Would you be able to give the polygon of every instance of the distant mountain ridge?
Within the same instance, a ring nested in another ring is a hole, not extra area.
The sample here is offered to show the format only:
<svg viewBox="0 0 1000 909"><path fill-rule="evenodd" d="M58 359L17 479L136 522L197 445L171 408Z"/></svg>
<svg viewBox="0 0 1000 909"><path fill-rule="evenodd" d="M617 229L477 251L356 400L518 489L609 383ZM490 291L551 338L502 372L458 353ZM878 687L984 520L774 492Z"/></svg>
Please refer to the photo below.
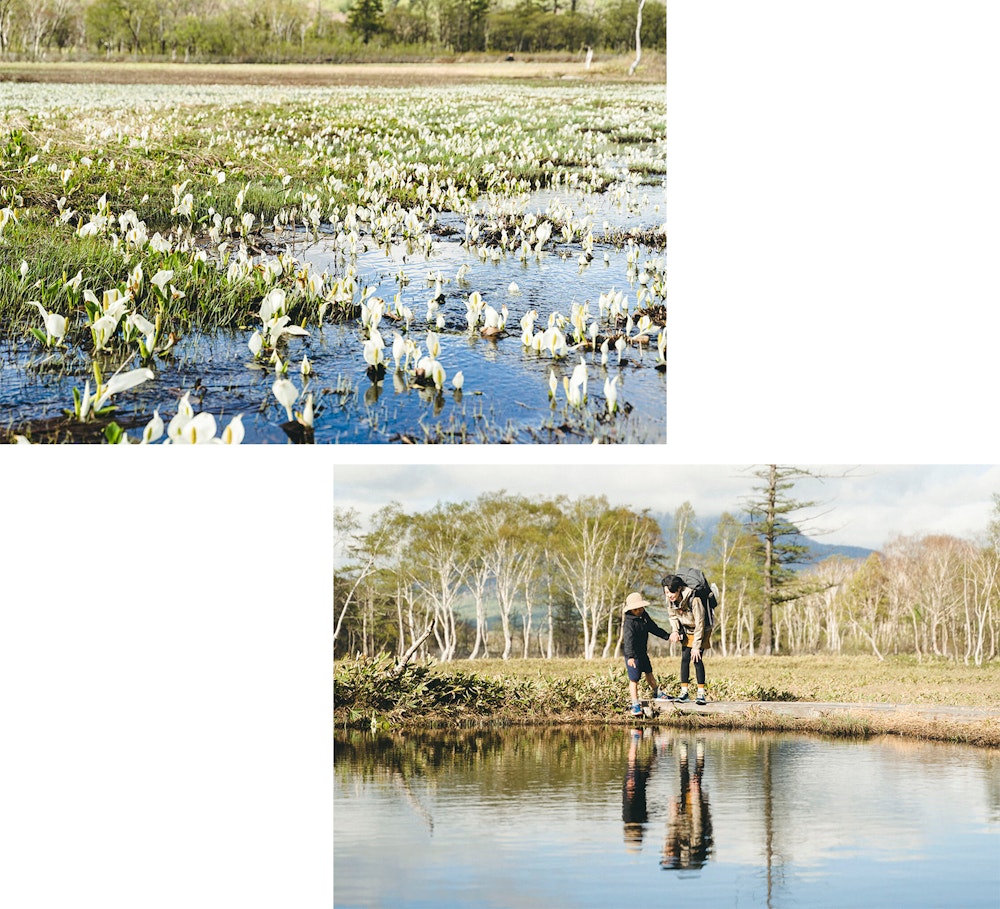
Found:
<svg viewBox="0 0 1000 909"><path fill-rule="evenodd" d="M809 557L795 566L803 568L832 557L837 556L852 560L866 558L876 551L865 547L837 544L831 544L819 542L803 534L798 534L791 540L807 548ZM694 556L706 556L710 550L721 516L716 516L704 519L696 519L695 523L701 534L700 539L687 550ZM673 515L654 512L651 516L656 520L666 540L673 525Z"/></svg>

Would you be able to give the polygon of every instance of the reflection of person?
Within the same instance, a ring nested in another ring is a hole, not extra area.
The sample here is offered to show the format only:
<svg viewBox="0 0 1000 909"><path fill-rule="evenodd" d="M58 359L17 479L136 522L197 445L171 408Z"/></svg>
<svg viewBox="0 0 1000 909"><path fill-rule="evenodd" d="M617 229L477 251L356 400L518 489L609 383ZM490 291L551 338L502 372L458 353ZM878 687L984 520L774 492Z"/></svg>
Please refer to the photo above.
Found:
<svg viewBox="0 0 1000 909"><path fill-rule="evenodd" d="M624 826L624 839L627 851L636 852L640 851L645 824L648 818L646 795L646 785L651 772L654 753L650 752L640 757L639 749L643 733L638 729L631 729L627 767L622 790L623 795L622 818Z"/></svg>
<svg viewBox="0 0 1000 909"><path fill-rule="evenodd" d="M682 742L679 747L680 765L680 793L671 799L668 811L667 831L660 868L667 870L699 869L705 865L711 853L713 841L711 818L707 791L701 786L704 766L704 745L701 741L696 744L696 762L694 773L690 774L688 764L688 745Z"/></svg>
<svg viewBox="0 0 1000 909"><path fill-rule="evenodd" d="M706 676L702 652L710 644L705 638L705 605L692 589L686 586L678 575L664 577L663 582L672 632L668 640L682 643L682 649L680 673L681 691L675 702L689 701L690 662L694 661L698 687L696 703L703 706L706 702L705 682Z"/></svg>
<svg viewBox="0 0 1000 909"><path fill-rule="evenodd" d="M643 674L655 697L666 697L658 686L647 651L648 635L651 633L666 640L670 636L668 632L658 626L644 609L650 604L643 598L642 593L634 592L628 595L624 608L623 635L623 651L626 663L632 707L632 714L637 716L642 713L638 690L638 683Z"/></svg>

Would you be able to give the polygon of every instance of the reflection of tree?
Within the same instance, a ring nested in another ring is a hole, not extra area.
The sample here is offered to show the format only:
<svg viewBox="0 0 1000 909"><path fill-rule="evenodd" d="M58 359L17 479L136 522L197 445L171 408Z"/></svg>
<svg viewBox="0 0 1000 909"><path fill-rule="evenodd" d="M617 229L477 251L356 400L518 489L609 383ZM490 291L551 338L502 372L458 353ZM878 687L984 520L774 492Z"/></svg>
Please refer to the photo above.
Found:
<svg viewBox="0 0 1000 909"><path fill-rule="evenodd" d="M667 831L660 868L667 870L701 869L707 861L712 850L713 838L708 793L701 784L704 766L704 742L696 743L696 762L693 774L689 770L687 742L679 745L680 789L678 795L671 798L668 813Z"/></svg>
<svg viewBox="0 0 1000 909"><path fill-rule="evenodd" d="M766 859L767 895L767 905L769 909L772 905L773 892L774 850L774 827L771 746L770 740L764 740L763 745L763 758L762 777L764 800L765 839Z"/></svg>
<svg viewBox="0 0 1000 909"><path fill-rule="evenodd" d="M337 729L334 734L334 770L342 779L361 780L384 779L395 770L408 779L425 778L431 786L455 773L472 782L481 793L519 793L527 781L542 771L548 783L559 786L591 788L596 774L607 773L606 780L620 779L621 741L618 735L611 737L600 727L557 726L522 729L474 728L470 729L411 729L373 734L367 731Z"/></svg>
<svg viewBox="0 0 1000 909"><path fill-rule="evenodd" d="M652 769L654 752L640 755L640 746L643 733L638 729L631 729L630 734L630 742L626 772L622 788L623 796L622 818L624 826L624 836L626 848L632 853L640 850L645 824L648 818L646 794L647 781Z"/></svg>

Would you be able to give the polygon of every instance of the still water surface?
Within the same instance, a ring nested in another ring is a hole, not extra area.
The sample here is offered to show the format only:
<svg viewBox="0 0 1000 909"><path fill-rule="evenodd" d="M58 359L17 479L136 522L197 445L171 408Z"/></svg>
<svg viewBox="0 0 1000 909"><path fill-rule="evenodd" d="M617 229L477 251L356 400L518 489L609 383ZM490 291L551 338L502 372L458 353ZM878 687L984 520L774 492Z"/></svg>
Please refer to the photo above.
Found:
<svg viewBox="0 0 1000 909"><path fill-rule="evenodd" d="M316 410L313 438L317 443L393 443L403 441L559 443L663 443L666 437L666 373L660 366L654 330L645 345L630 347L622 357L613 350L605 364L597 351L572 352L560 358L528 350L521 341L520 319L531 310L539 314L535 330L543 329L552 315L568 315L573 304L590 303L590 322L598 319L600 295L616 290L630 297L632 314L641 277L665 271L665 251L637 244L632 268L628 263L629 247L622 242L595 242L592 263L579 264L580 241L566 242L557 234L544 251L523 261L506 253L499 261L480 261L473 246L463 245L466 217L443 211L436 222L453 234L437 237L426 251L401 243L382 248L368 236L349 263L357 269L360 284L389 302L398 297L416 316L409 330L386 317L380 328L390 349L397 330L424 344L429 328L440 334L440 359L449 377L441 391L404 383L391 367L383 382L369 380L363 351L366 334L357 319L311 327L309 337L290 339L282 349L302 405L306 392L313 394ZM186 328L171 356L155 361L156 380L115 398L116 420L136 440L156 409L166 422L177 412L177 400L187 392L194 410L211 412L221 428L239 413L248 443L285 443L288 415L272 393L274 370L254 361L247 347L255 322L238 330ZM93 379L90 358L78 352L43 355L27 333L21 339L0 339L0 427L58 419L73 405L73 391ZM598 237L627 227L652 232L663 220L661 184L641 184L630 193L561 195L548 190L524 196L519 207L541 213L558 202L596 220ZM314 236L302 231L280 238L289 253L319 274L341 275L347 263L330 233ZM507 333L490 341L468 327L467 297L475 289L493 308L508 307ZM582 358L588 366L588 405L571 409L561 386ZM435 276L441 277L441 326L428 318L428 302L436 290ZM616 380L619 409L613 416L607 413L604 380ZM307 356L315 373L307 383L296 373ZM464 377L463 391L455 392L451 382L460 370ZM552 399L548 382L554 373L560 391ZM120 363L104 363L108 374Z"/></svg>
<svg viewBox="0 0 1000 909"><path fill-rule="evenodd" d="M994 750L886 739L861 743L799 736L626 729L553 729L375 736L356 732L336 734L334 774L334 887L336 907L546 907L607 907L624 905L991 907L1000 906L1000 755Z"/></svg>

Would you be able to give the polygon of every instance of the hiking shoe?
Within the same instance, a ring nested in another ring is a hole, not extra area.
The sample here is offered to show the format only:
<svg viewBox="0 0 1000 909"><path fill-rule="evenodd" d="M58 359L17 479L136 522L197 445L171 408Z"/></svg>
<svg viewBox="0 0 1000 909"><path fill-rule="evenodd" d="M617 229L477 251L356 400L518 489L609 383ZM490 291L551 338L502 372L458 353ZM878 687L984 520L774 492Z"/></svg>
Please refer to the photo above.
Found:
<svg viewBox="0 0 1000 909"><path fill-rule="evenodd" d="M641 704L633 704L631 710L632 715L637 716L642 715L642 708Z"/></svg>
<svg viewBox="0 0 1000 909"><path fill-rule="evenodd" d="M686 702L690 700L689 694L686 692L672 699L675 702Z"/></svg>
<svg viewBox="0 0 1000 909"><path fill-rule="evenodd" d="M698 705L702 706L706 705L706 700L704 696L700 696L696 699L695 703Z"/></svg>

